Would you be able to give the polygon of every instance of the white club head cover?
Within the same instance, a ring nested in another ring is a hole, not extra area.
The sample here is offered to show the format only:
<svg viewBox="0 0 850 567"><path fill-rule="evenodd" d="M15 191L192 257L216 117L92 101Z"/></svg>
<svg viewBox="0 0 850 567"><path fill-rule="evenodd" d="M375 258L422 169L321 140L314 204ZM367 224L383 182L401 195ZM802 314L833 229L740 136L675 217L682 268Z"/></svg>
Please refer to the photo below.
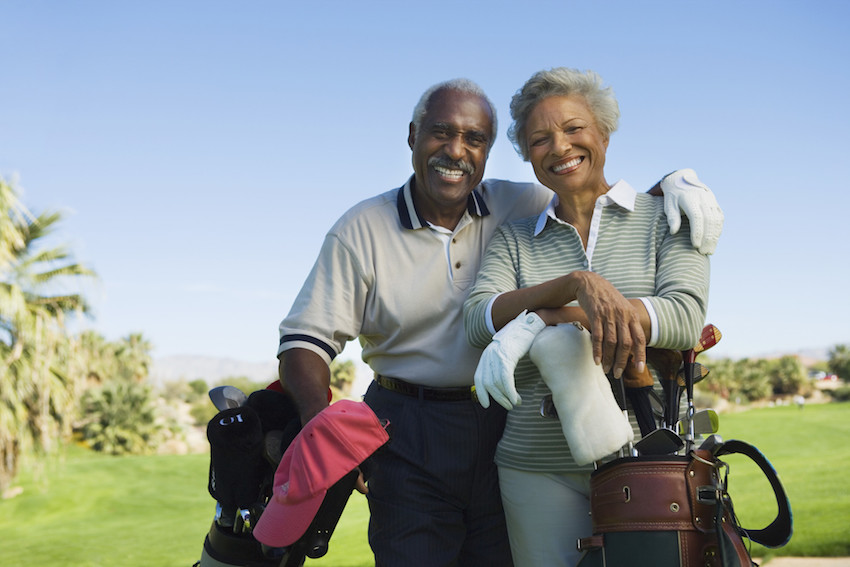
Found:
<svg viewBox="0 0 850 567"><path fill-rule="evenodd" d="M666 176L660 182L664 197L664 207L671 233L676 235L681 225L681 210L688 218L690 222L692 244L700 253L709 255L714 253L723 227L724 215L712 191L700 181L693 169L680 169Z"/></svg>
<svg viewBox="0 0 850 567"><path fill-rule="evenodd" d="M538 368L544 381L551 391L564 434L577 465L586 465L618 450L634 439L633 430L616 401L607 378L599 365L594 364L590 333L577 324L560 324L553 327L548 327L538 334L530 350L530 358Z"/></svg>
<svg viewBox="0 0 850 567"><path fill-rule="evenodd" d="M478 400L485 409L489 407L491 397L502 406L509 410L521 403L521 398L516 391L514 373L518 360L527 353L535 337L546 325L536 313L523 311L520 315L506 325L494 335L492 341L485 349L480 358L474 377L475 390Z"/></svg>

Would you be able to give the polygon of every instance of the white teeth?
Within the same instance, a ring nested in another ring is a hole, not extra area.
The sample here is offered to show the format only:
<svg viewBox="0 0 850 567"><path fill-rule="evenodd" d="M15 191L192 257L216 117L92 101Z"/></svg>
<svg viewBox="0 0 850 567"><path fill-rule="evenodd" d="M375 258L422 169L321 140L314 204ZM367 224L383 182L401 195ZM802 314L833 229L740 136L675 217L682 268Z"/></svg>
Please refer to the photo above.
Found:
<svg viewBox="0 0 850 567"><path fill-rule="evenodd" d="M556 173L577 165L582 162L582 158L578 157L565 163L552 168Z"/></svg>
<svg viewBox="0 0 850 567"><path fill-rule="evenodd" d="M447 177L460 179L463 175L463 171L455 169L449 169L435 165L434 169L441 175Z"/></svg>

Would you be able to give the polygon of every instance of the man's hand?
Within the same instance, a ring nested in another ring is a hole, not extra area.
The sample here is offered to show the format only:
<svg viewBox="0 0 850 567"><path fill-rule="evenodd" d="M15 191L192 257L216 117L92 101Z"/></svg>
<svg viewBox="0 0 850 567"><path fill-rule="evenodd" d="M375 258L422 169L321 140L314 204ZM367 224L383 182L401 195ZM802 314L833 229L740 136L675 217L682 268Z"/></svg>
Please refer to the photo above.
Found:
<svg viewBox="0 0 850 567"><path fill-rule="evenodd" d="M363 473L358 468L358 477L355 484L355 489L359 492L364 495L368 494L368 488L364 479Z"/></svg>
<svg viewBox="0 0 850 567"><path fill-rule="evenodd" d="M711 190L699 180L693 169L680 169L666 176L660 182L660 188L663 193L665 212L667 216L671 234L676 234L681 226L681 210L690 221L692 245L701 253L708 255L714 253L723 227L724 215Z"/></svg>
<svg viewBox="0 0 850 567"><path fill-rule="evenodd" d="M523 311L518 317L511 321L495 334L492 341L483 352L474 376L475 390L479 401L484 408L489 408L491 397L502 406L509 410L522 402L515 388L514 370L519 359L528 352L535 337L546 325L537 314Z"/></svg>

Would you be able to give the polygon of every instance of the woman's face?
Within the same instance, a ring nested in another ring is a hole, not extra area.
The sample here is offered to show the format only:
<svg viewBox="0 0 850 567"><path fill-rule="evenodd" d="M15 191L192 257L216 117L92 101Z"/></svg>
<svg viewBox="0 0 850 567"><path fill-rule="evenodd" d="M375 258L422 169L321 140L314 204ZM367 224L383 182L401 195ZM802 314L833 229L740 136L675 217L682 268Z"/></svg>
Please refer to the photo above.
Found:
<svg viewBox="0 0 850 567"><path fill-rule="evenodd" d="M604 178L604 168L608 139L601 131L593 114L582 96L578 95L546 97L530 113L526 127L529 159L539 182L560 194L579 191L607 192L608 186Z"/></svg>

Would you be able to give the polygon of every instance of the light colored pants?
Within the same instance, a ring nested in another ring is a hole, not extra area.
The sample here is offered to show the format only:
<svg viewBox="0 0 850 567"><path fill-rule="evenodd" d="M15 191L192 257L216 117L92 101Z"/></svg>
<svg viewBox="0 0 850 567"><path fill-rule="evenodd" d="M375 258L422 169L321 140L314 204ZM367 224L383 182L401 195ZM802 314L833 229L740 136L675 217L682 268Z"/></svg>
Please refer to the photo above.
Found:
<svg viewBox="0 0 850 567"><path fill-rule="evenodd" d="M507 523L510 545L515 567L575 567L583 553L577 551L576 543L579 538L592 535L589 495L590 473L561 474L539 473L503 467L498 467L501 495Z"/></svg>

